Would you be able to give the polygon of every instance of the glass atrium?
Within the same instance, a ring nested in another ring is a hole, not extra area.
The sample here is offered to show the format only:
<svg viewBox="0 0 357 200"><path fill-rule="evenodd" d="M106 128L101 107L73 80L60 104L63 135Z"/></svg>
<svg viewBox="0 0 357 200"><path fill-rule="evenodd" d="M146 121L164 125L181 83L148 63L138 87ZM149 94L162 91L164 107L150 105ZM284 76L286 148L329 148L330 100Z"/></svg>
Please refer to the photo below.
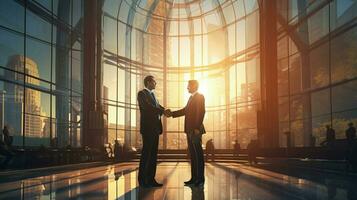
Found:
<svg viewBox="0 0 357 200"><path fill-rule="evenodd" d="M0 199L173 199L215 200L220 199L332 199L355 200L357 196L357 58L357 0L0 0ZM143 102L137 93L144 89L144 78L153 75L157 84L152 98L148 90L146 103L152 100L150 112L140 111L138 101ZM192 104L195 110L180 118L171 118L167 111L157 109L157 99L163 107L174 111ZM205 104L199 99L193 104L188 88L188 80L198 80L199 92L204 96ZM189 114L194 115L195 126L185 133L185 119ZM205 106L204 126L207 132L203 136L201 118ZM149 127L141 136L140 129L143 123ZM159 136L154 133L161 130L160 119L163 126L163 133Z"/></svg>
<svg viewBox="0 0 357 200"><path fill-rule="evenodd" d="M90 145L91 132L97 131L100 145L118 140L123 144L137 148L141 146L137 92L143 88L143 78L150 74L155 76L158 84L155 92L161 104L173 110L181 108L186 104L189 94L186 89L187 81L196 78L200 83L199 91L206 97L206 116L204 121L207 131L203 138L203 144L213 138L217 149L231 149L236 139L244 149L253 138L261 141L262 146L273 147L286 147L286 131L291 132L293 147L318 147L324 138L324 127L329 124L335 129L337 139L343 138L347 122L357 122L357 63L355 54L357 50L356 1L352 0L288 0L277 0L270 4L260 0L113 0L95 1L95 14L89 14L94 4L81 0L29 0L25 1L3 0L0 7L0 56L1 126L7 125L14 136L14 145L20 147L53 146L57 147ZM159 149L187 149L186 137L183 131L183 118L175 119L163 118L164 132L160 140ZM86 36L94 38L96 42L91 42ZM275 12L269 12L272 4ZM101 122L90 125L96 119Z"/></svg>

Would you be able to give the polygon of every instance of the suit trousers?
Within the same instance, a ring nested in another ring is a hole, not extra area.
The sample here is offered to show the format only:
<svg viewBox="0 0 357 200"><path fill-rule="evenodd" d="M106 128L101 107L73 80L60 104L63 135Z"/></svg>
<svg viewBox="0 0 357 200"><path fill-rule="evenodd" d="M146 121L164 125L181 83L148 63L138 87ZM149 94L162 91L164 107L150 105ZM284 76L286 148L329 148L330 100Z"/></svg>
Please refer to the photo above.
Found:
<svg viewBox="0 0 357 200"><path fill-rule="evenodd" d="M200 181L204 181L204 156L202 146L202 134L187 133L187 138L188 148L190 153L191 169L191 179L193 180Z"/></svg>
<svg viewBox="0 0 357 200"><path fill-rule="evenodd" d="M143 145L141 153L138 178L139 184L146 184L150 183L154 180L156 172L157 160L158 145L159 139L159 135L157 134L142 134L142 141Z"/></svg>

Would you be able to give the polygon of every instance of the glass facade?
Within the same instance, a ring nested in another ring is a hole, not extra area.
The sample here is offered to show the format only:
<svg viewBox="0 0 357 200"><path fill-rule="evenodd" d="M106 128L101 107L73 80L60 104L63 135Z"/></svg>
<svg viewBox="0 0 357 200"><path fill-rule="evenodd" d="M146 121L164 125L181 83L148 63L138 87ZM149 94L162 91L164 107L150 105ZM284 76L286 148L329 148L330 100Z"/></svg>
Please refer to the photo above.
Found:
<svg viewBox="0 0 357 200"><path fill-rule="evenodd" d="M335 131L337 139L344 139L348 121L357 124L357 98L356 94L357 82L357 62L356 58L357 44L357 28L356 24L357 10L357 2L352 0L316 1L293 1L279 0L277 4L278 10L278 81L280 146L286 147L286 137L284 132L290 131L293 139L293 145L297 147L318 146L325 138L325 126L330 124Z"/></svg>
<svg viewBox="0 0 357 200"><path fill-rule="evenodd" d="M68 145L75 146L81 146L82 80L82 47L83 21L83 2L79 0L33 0L23 1L5 0L0 2L0 79L1 127L5 126L9 128L10 134L14 136L14 145L20 147L42 146L63 147Z"/></svg>
<svg viewBox="0 0 357 200"><path fill-rule="evenodd" d="M258 1L252 0L189 1L169 1L159 0L153 1L105 0L103 8L102 27L104 48L103 83L103 99L108 115L108 137L111 144L116 139L136 147L141 147L141 139L139 131L139 112L136 98L137 92L143 88L143 78L148 74L154 75L157 81L156 96L162 105L173 110L184 107L189 97L186 87L188 79L197 79L200 83L199 91L205 95L206 103L206 114L204 123L207 131L203 138L203 145L209 139L214 138L215 148L226 149L232 148L233 140L238 139L244 149L251 139L256 139L257 133L256 112L260 104L259 17ZM171 119L163 119L164 127L164 133L160 140L159 149L186 149L186 137L183 131L184 118Z"/></svg>
<svg viewBox="0 0 357 200"><path fill-rule="evenodd" d="M143 88L143 78L147 75L154 75L157 81L156 96L161 104L173 110L184 107L189 97L186 87L188 79L197 79L200 83L199 91L206 96L206 114L204 123L207 131L203 138L203 143L212 138L217 149L231 149L236 139L244 149L251 139L257 139L257 111L261 111L265 82L261 83L265 68L261 53L260 35L265 32L260 27L265 11L258 6L263 2L255 0L104 0L100 6L99 49L101 71L98 78L101 90L100 96L106 117L104 126L108 133L108 142L113 144L116 139L129 146L141 147L137 92ZM82 0L3 0L0 4L0 126L7 126L14 137L14 145L19 147L44 146L83 146L83 73L84 9L87 2ZM286 132L291 131L294 147L318 146L325 138L325 125L331 125L336 131L337 139L344 138L344 131L350 121L357 123L357 65L356 57L357 47L357 2L353 0L287 0L277 0L277 70L279 130L279 143L282 148L286 146ZM159 149L186 149L186 137L183 132L184 118L163 118L164 132L160 140Z"/></svg>

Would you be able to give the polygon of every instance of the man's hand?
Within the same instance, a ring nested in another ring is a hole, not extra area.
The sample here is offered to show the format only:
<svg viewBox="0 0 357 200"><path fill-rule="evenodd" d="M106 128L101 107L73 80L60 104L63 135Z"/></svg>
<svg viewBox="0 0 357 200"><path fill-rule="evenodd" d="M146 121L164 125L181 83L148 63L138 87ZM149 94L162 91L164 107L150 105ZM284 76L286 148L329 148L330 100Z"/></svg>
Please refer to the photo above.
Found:
<svg viewBox="0 0 357 200"><path fill-rule="evenodd" d="M198 129L194 129L194 134L196 135L200 134L200 130Z"/></svg>
<svg viewBox="0 0 357 200"><path fill-rule="evenodd" d="M166 109L164 112L164 115L167 117L172 117L172 113L170 109Z"/></svg>

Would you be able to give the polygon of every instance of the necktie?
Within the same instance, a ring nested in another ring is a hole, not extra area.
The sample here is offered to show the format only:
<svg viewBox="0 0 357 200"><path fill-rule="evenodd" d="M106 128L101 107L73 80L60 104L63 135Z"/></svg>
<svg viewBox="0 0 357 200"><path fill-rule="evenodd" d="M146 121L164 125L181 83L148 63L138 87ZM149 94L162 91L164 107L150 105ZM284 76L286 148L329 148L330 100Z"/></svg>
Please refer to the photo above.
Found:
<svg viewBox="0 0 357 200"><path fill-rule="evenodd" d="M157 105L157 101L155 96L153 92L151 92L151 96L152 96L155 102L155 105Z"/></svg>
<svg viewBox="0 0 357 200"><path fill-rule="evenodd" d="M156 98L153 92L150 92L150 93L153 98L155 102L155 105L157 108L158 104ZM159 114L158 119L161 120L161 116Z"/></svg>

